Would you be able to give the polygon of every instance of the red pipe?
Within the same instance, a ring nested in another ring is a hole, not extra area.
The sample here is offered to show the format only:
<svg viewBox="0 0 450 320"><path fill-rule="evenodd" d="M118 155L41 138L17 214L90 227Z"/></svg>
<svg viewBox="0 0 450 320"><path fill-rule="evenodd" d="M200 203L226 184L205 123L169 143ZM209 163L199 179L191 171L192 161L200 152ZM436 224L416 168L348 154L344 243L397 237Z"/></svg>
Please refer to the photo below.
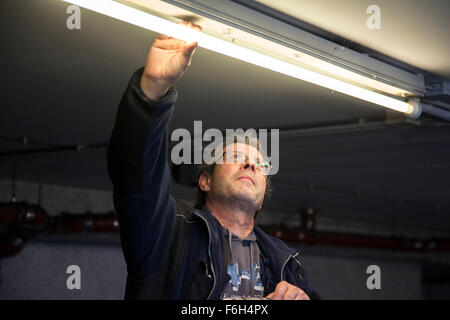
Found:
<svg viewBox="0 0 450 320"><path fill-rule="evenodd" d="M15 203L0 203L0 222L5 224L10 225L16 224L20 226L45 226L48 219L47 212L42 208L38 206L29 204L24 202L19 202Z"/></svg>
<svg viewBox="0 0 450 320"><path fill-rule="evenodd" d="M23 202L19 202L15 203L0 203L0 223L3 227L0 236L0 257L7 257L12 256L20 252L28 241L33 231L43 231L47 225L48 220L48 216L45 210L41 207Z"/></svg>
<svg viewBox="0 0 450 320"><path fill-rule="evenodd" d="M104 233L107 232L117 232L119 229L119 225L115 216L112 212L107 214L94 214L90 213L84 214L76 214L62 213L60 216L53 218L49 231L49 233L69 233L92 232Z"/></svg>
<svg viewBox="0 0 450 320"><path fill-rule="evenodd" d="M356 247L377 248L395 250L417 251L421 252L438 251L450 251L450 239L446 238L429 239L425 240L419 239L410 239L402 237L390 237L372 236L356 234L347 234L327 232L309 231L301 231L293 229L278 229L274 227L262 227L269 234L275 236L288 243L294 243L310 245L320 245L337 246Z"/></svg>
<svg viewBox="0 0 450 320"><path fill-rule="evenodd" d="M59 216L49 219L46 211L38 206L22 203L0 203L0 224L5 224L14 232L4 235L0 235L0 256L9 256L17 253L23 248L30 235L27 230L44 231L43 227L48 227L47 231L51 234L60 233L76 233L87 232L106 233L119 231L119 225L116 217L113 212L105 214L75 214L63 213ZM424 252L437 251L450 251L450 239L446 238L421 240L401 237L386 237L355 234L349 234L313 231L305 231L283 228L273 227L262 227L267 233L277 237L288 243L293 243L309 245L318 245L375 248L394 250L400 250Z"/></svg>

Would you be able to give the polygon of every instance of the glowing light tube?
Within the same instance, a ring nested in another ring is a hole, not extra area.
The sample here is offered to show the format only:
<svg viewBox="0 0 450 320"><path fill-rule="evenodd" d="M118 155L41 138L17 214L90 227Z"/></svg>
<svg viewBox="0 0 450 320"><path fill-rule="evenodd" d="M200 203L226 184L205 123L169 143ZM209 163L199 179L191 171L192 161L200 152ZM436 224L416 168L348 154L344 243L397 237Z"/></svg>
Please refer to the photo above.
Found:
<svg viewBox="0 0 450 320"><path fill-rule="evenodd" d="M333 90L339 92L379 105L399 111L408 114L415 112L415 108L412 104L375 92L312 71L301 67L237 45L194 30L117 2L110 0L61 0L117 19L149 30L189 42L196 41L200 47L228 56L271 70Z"/></svg>

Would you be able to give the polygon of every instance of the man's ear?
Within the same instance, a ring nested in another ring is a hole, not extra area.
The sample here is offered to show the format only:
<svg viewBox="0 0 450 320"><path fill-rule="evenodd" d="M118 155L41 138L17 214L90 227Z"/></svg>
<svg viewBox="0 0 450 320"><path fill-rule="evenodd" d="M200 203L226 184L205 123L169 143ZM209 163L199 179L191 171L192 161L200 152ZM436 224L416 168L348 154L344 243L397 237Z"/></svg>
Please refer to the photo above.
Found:
<svg viewBox="0 0 450 320"><path fill-rule="evenodd" d="M200 176L198 180L198 184L201 190L205 192L209 192L210 190L211 179L211 175L208 172L204 171Z"/></svg>

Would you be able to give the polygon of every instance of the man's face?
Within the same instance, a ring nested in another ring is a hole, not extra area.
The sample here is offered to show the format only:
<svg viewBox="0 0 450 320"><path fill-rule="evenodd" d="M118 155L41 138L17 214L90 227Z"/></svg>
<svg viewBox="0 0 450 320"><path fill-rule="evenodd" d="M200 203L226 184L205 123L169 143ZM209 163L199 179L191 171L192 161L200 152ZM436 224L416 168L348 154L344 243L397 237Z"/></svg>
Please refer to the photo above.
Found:
<svg viewBox="0 0 450 320"><path fill-rule="evenodd" d="M223 161L217 164L211 177L205 181L199 180L199 184L203 191L207 191L210 200L219 199L226 199L230 201L240 201L256 208L256 210L260 209L263 201L266 187L266 177L255 163L263 163L262 157L258 150L252 146L240 143L236 143L227 146L224 150Z"/></svg>

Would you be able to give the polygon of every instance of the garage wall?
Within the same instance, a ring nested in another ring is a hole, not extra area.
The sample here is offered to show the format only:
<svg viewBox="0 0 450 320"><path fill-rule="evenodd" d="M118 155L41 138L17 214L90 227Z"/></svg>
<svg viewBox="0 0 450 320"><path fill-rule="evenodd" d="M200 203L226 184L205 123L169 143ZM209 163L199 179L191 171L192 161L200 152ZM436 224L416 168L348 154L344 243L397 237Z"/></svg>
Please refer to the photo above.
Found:
<svg viewBox="0 0 450 320"><path fill-rule="evenodd" d="M34 242L28 244L19 254L1 261L1 270L0 299L122 299L125 291L126 271L126 266L119 246L91 245L82 245L58 243L50 243ZM80 279L81 289L68 289L66 281L73 273L66 273L67 267L71 265L77 265L80 269Z"/></svg>
<svg viewBox="0 0 450 320"><path fill-rule="evenodd" d="M34 242L29 244L17 256L1 260L1 272L0 299L122 299L125 290L126 268L120 247L107 245L82 245L70 243L56 243ZM302 261L307 271L307 276L312 287L317 290L324 299L421 299L422 295L421 274L421 265L413 262L400 262L376 259L354 259L321 255L315 255L303 256ZM369 290L365 284L369 275L366 273L367 265L378 264L381 270L381 290ZM76 265L80 267L81 289L68 290L66 282L70 275L65 272L69 265Z"/></svg>
<svg viewBox="0 0 450 320"><path fill-rule="evenodd" d="M38 236L28 243L20 253L10 258L5 258L0 262L1 270L0 299L122 299L125 290L126 268L120 246L119 234L100 235L86 234L71 236ZM422 266L425 261L432 261L450 262L448 254L417 254L365 249L305 246L300 248L303 264L307 271L310 284L326 299L421 299L423 290L422 283ZM76 213L90 212L105 212L113 210L110 192L44 185L41 192L41 204L52 215L65 211ZM37 204L37 184L18 182L16 186L16 196L18 201L26 200ZM365 271L369 265L379 265L381 272L381 290L368 290L366 283L369 274ZM81 271L81 289L69 290L65 282L70 275L65 272L69 265L78 265ZM11 190L9 181L0 181L0 201L9 201Z"/></svg>

